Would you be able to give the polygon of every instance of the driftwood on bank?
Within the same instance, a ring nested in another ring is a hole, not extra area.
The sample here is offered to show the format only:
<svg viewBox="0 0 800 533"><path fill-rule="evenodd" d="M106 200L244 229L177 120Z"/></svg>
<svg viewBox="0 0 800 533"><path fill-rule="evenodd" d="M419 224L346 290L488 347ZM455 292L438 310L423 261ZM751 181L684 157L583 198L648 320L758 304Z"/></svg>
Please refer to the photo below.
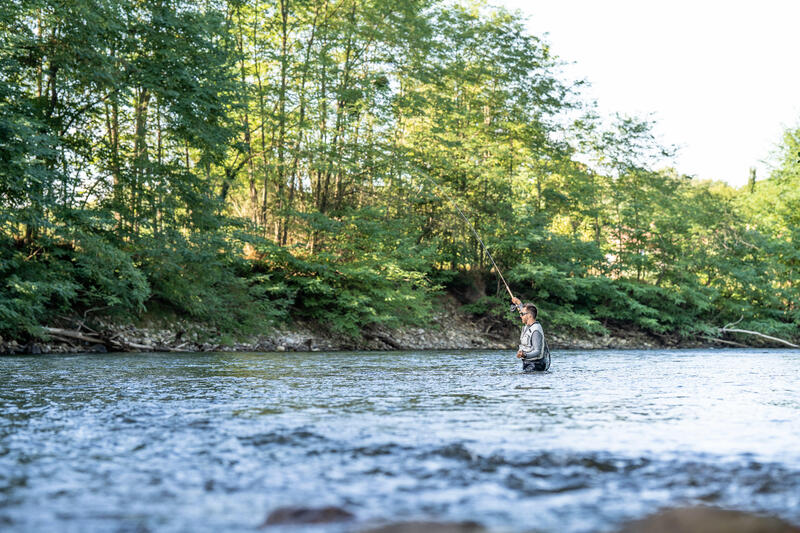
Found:
<svg viewBox="0 0 800 533"><path fill-rule="evenodd" d="M745 330L731 327L741 322L745 318L742 315L737 321L727 324L721 328L717 328L720 334L729 333L737 333L753 335L757 336L776 342L795 348L800 348L799 346L783 339L758 332L757 331ZM717 339L720 342L731 344L731 341L725 341Z"/></svg>
<svg viewBox="0 0 800 533"><path fill-rule="evenodd" d="M373 331L365 333L365 336L378 340L391 347L398 350L404 349L396 340L392 338L388 335L378 332Z"/></svg>
<svg viewBox="0 0 800 533"><path fill-rule="evenodd" d="M701 338L718 343L734 346L740 347L744 347L746 348L750 346L742 343L721 339L714 337L704 335L700 335L700 339Z"/></svg>
<svg viewBox="0 0 800 533"><path fill-rule="evenodd" d="M158 349L161 351L172 351L167 348L151 346L128 341L122 341L115 337L104 337L98 334L92 335L73 330L69 330L61 328L45 327L45 331L50 335L56 337L72 339L93 344L100 344L112 349L131 350L153 350Z"/></svg>
<svg viewBox="0 0 800 533"><path fill-rule="evenodd" d="M780 338L764 334L759 332L734 328L723 327L718 329L720 333L739 333L753 335L757 336L776 342L795 348L800 348L800 345L794 344L790 342Z"/></svg>

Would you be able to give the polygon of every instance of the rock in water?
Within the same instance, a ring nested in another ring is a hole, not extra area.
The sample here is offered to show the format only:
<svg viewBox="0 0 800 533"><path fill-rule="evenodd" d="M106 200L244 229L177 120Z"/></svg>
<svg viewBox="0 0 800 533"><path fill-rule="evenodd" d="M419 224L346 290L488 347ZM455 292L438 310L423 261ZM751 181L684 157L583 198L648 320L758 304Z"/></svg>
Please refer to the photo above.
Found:
<svg viewBox="0 0 800 533"><path fill-rule="evenodd" d="M371 529L361 532L364 533L481 533L486 531L484 527L478 523L469 521L465 522L445 522L411 521L392 524Z"/></svg>
<svg viewBox="0 0 800 533"><path fill-rule="evenodd" d="M332 506L318 508L290 507L281 507L271 512L261 527L265 527L275 525L284 525L315 524L348 521L355 518L353 514L341 508Z"/></svg>
<svg viewBox="0 0 800 533"><path fill-rule="evenodd" d="M724 510L710 507L691 507L666 510L650 516L644 519L631 522L622 528L618 533L773 533L800 533L800 528L777 518L761 516L745 512Z"/></svg>
<svg viewBox="0 0 800 533"><path fill-rule="evenodd" d="M25 353L28 354L39 355L43 353L42 347L37 343L33 342L31 342L26 345L25 349Z"/></svg>

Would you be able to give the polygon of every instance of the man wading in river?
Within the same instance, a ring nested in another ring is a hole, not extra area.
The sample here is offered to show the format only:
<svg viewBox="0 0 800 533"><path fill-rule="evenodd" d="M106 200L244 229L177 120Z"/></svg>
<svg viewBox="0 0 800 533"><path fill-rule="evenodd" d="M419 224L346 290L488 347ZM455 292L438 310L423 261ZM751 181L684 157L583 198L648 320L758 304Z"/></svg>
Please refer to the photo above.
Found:
<svg viewBox="0 0 800 533"><path fill-rule="evenodd" d="M535 305L530 303L522 304L518 298L512 296L512 301L517 310L524 325L521 333L519 349L516 356L522 360L523 364L523 372L544 371L548 370L550 366L550 352L544 337L542 325L536 321L538 311Z"/></svg>

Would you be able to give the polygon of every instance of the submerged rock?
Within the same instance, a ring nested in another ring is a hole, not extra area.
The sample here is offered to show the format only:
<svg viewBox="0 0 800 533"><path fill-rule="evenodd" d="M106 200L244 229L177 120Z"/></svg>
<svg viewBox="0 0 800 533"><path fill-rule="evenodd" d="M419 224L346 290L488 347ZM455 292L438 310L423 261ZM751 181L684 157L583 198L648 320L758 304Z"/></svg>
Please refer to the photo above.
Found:
<svg viewBox="0 0 800 533"><path fill-rule="evenodd" d="M362 531L362 533L480 533L486 531L482 525L475 522L468 521L464 522L440 522L418 521L412 521L387 525Z"/></svg>
<svg viewBox="0 0 800 533"><path fill-rule="evenodd" d="M750 513L707 507L690 507L665 510L643 519L631 522L620 529L618 533L795 533L800 533L800 528L775 517L762 516Z"/></svg>
<svg viewBox="0 0 800 533"><path fill-rule="evenodd" d="M356 517L353 514L341 508L332 506L318 508L292 507L281 507L271 512L265 521L260 527L266 527L274 525L285 525L316 524L349 521Z"/></svg>

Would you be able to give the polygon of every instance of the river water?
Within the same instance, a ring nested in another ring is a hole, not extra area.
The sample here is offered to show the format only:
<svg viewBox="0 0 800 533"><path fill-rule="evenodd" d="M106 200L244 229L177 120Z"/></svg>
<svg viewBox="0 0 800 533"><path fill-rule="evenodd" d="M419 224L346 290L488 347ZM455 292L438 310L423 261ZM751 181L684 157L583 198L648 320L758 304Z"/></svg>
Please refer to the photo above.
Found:
<svg viewBox="0 0 800 533"><path fill-rule="evenodd" d="M339 506L357 515L354 523L316 527L313 531L351 531L376 523L418 519L473 520L500 531L602 532L666 506L704 504L774 514L800 524L800 350L672 350L668 351L555 351L549 373L523 375L512 353L492 351L443 352L240 354L113 354L68 356L0 357L0 529L12 531L252 531L278 506Z"/></svg>

